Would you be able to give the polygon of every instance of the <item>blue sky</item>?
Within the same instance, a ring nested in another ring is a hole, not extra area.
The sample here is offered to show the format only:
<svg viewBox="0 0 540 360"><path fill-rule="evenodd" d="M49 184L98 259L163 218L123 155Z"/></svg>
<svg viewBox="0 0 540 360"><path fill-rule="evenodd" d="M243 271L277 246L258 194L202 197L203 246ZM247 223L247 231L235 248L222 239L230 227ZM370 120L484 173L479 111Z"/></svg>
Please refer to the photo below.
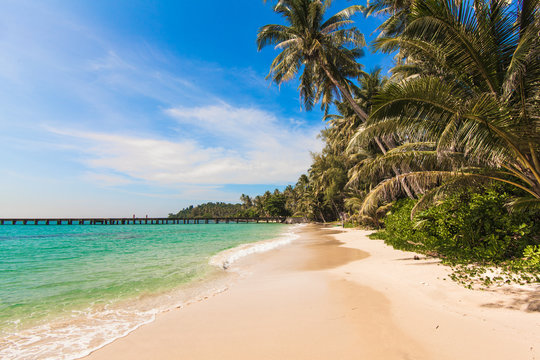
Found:
<svg viewBox="0 0 540 360"><path fill-rule="evenodd" d="M320 111L304 112L294 82L278 87L265 79L271 61L277 53L271 48L258 52L254 43L259 26L281 21L271 10L271 1L253 0L218 1L157 1L139 0L47 1L5 0L0 17L0 147L3 159L0 171L1 217L90 216L164 216L190 204L212 201L237 202L241 192L252 195L291 183L310 166L310 151L319 151L322 145L315 135L324 127ZM367 69L379 64L388 69L391 59L368 53L363 61ZM380 20L357 16L358 26L367 36L373 32ZM352 4L348 1L335 1L331 13Z"/></svg>

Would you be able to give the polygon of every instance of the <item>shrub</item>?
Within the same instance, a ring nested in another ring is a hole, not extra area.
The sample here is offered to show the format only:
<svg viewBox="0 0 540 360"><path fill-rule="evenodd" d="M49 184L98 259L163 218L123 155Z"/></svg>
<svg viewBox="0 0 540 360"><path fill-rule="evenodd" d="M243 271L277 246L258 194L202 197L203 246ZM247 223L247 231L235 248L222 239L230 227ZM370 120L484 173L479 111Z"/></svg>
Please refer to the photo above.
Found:
<svg viewBox="0 0 540 360"><path fill-rule="evenodd" d="M465 190L449 196L435 206L419 213L411 221L410 214L415 201L407 199L398 201L384 220L385 230L375 235L395 247L400 249L424 252L434 252L450 260L499 263L506 260L523 257L527 246L540 244L540 224L538 212L510 213L504 205L512 195L499 186L494 186L481 191Z"/></svg>

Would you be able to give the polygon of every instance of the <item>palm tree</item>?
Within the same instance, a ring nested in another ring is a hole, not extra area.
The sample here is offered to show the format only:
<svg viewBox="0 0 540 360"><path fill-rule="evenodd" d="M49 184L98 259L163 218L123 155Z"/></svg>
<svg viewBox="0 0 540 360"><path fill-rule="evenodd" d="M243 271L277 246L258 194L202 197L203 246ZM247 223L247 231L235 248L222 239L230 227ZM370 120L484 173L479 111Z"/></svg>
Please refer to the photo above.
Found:
<svg viewBox="0 0 540 360"><path fill-rule="evenodd" d="M423 203L443 194L457 184L469 183L473 181L498 181L513 185L526 194L512 203L513 208L540 208L540 39L539 0L526 0L510 3L504 0L455 1L451 0L425 0L412 3L408 25L399 36L377 39L376 47L384 51L399 50L406 54L408 65L422 64L414 75L399 82L389 83L377 100L366 128L357 136L357 140L367 142L375 135L382 136L397 135L409 140L401 148L382 157L370 168L364 168L365 173L384 171L391 165L406 164L410 169L377 185L364 202L363 211L373 210L381 197L392 194L403 178L420 182L424 188L433 188L423 198Z"/></svg>
<svg viewBox="0 0 540 360"><path fill-rule="evenodd" d="M299 200L293 212L293 216L302 216L310 218L315 218L314 204L315 202L309 178L306 174L302 174L299 178L294 188L296 195Z"/></svg>
<svg viewBox="0 0 540 360"><path fill-rule="evenodd" d="M248 195L242 194L240 197L240 199L242 203L244 209L248 209L252 207L253 206L253 202L250 196Z"/></svg>
<svg viewBox="0 0 540 360"><path fill-rule="evenodd" d="M344 189L347 182L347 168L346 159L343 155L328 153L324 149L321 154L317 154L313 155L313 163L309 171L311 184L315 197L319 202L320 213L325 213L330 215L325 218L339 219L343 209Z"/></svg>
<svg viewBox="0 0 540 360"><path fill-rule="evenodd" d="M351 91L351 83L348 78L359 76L362 67L356 60L363 55L361 48L365 46L364 35L355 27L351 27L352 22L351 17L362 8L357 5L351 6L324 20L325 13L330 5L331 0L281 0L274 6L274 11L282 15L288 25L269 24L264 26L258 31L257 42L259 51L267 45L273 45L281 51L272 63L268 77L278 84L293 79L301 72L299 89L306 108L310 110L317 100L323 98L323 106L327 106L335 98L344 97L362 119L367 119L367 115L354 100Z"/></svg>
<svg viewBox="0 0 540 360"><path fill-rule="evenodd" d="M381 31L381 35L388 36L395 36L402 33L406 27L411 6L414 0L378 0L370 1L368 0L366 6L363 11L366 16L375 15L386 15L387 17L383 23L377 28Z"/></svg>
<svg viewBox="0 0 540 360"><path fill-rule="evenodd" d="M264 207L264 202L263 198L259 195L257 195L253 200L253 205L259 217L260 216L265 216Z"/></svg>
<svg viewBox="0 0 540 360"><path fill-rule="evenodd" d="M274 6L274 11L282 15L288 25L271 24L263 26L258 32L257 43L259 51L267 45L273 45L281 51L272 63L268 77L278 84L293 79L301 72L299 90L306 108L310 110L319 99L326 111L333 100L343 97L362 122L366 121L368 117L367 113L354 99L352 93L354 86L349 79L358 77L361 73L361 66L356 60L363 55L361 48L365 46L364 35L355 27L351 27L352 22L351 17L364 7L357 5L351 6L324 20L325 14L332 0L281 0ZM381 151L385 154L390 144L386 144L376 135L373 139ZM409 197L414 197L404 180L402 185Z"/></svg>

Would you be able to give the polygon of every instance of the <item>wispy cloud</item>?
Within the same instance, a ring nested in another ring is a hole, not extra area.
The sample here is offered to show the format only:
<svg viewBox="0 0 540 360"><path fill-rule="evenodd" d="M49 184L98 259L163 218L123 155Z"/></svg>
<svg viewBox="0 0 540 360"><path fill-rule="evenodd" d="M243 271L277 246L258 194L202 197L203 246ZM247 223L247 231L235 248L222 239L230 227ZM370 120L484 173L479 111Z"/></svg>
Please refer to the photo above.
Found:
<svg viewBox="0 0 540 360"><path fill-rule="evenodd" d="M315 135L323 125L319 121L310 126L308 114L284 110L276 87L270 88L263 75L251 68L235 68L222 64L180 53L158 41L115 33L67 3L7 0L0 15L0 117L3 128L0 138L0 151L12 155L3 161L4 176L0 178L1 195L6 202L4 217L10 214L29 215L30 208L52 216L53 202L59 206L55 214L102 213L102 204L110 202L110 211L118 213L140 209L161 214L186 202L237 200L239 190L231 184L279 185L293 182L310 164L310 150L317 151L322 145ZM43 199L39 205L32 206L33 199ZM22 193L28 199L19 204Z"/></svg>
<svg viewBox="0 0 540 360"><path fill-rule="evenodd" d="M83 154L80 161L95 171L113 171L131 178L147 181L158 185L179 186L189 184L282 184L295 181L298 176L308 168L310 161L309 150L320 150L321 144L315 135L319 128L291 128L283 125L273 114L254 108L239 108L223 103L219 105L192 108L184 107L172 108L164 111L179 122L179 131L182 135L178 140L162 139L158 137L137 136L58 129L50 129L55 133L70 138L80 145L78 150ZM113 184L122 180L113 176L92 174L92 178L99 180L110 180ZM190 138L188 133L200 131L208 136L204 141ZM182 133L182 129L188 130Z"/></svg>

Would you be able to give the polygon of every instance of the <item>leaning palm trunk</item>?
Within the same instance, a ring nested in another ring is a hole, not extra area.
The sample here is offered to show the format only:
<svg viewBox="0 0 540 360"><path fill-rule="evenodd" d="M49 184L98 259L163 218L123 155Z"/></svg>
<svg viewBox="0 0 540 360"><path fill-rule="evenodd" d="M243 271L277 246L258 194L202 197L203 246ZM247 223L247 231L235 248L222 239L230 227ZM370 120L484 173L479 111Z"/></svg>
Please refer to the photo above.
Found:
<svg viewBox="0 0 540 360"><path fill-rule="evenodd" d="M354 27L350 26L352 16L363 9L359 4L351 6L323 21L324 15L330 4L330 0L323 1L317 0L280 0L273 10L282 15L288 25L266 25L259 30L257 41L259 51L270 43L282 51L273 61L269 75L275 83L280 83L295 78L301 70L299 91L305 106L309 111L317 100L322 99L322 106L327 109L334 97L340 95L345 98L359 118L365 121L368 117L365 111L355 102L351 93L345 85L347 78L355 78L361 73L361 65L356 61L362 54L361 48L365 46L364 36ZM384 154L387 150L378 137L374 137L375 141ZM412 193L404 180L403 187L411 198ZM328 86L328 79L333 86ZM396 167L396 175L400 174Z"/></svg>
<svg viewBox="0 0 540 360"><path fill-rule="evenodd" d="M335 77L331 73L326 65L322 61L320 66L333 84L337 88L338 88L341 94L347 101L355 113L361 120L363 122L367 121L368 117L367 113L361 108L353 98L349 90L337 81ZM401 185L403 189L409 198L413 199L414 195L407 184L406 179L401 179ZM386 154L388 150L387 149L379 138L378 136L374 136L373 139L383 154ZM393 166L392 168L396 177L402 174L397 166Z"/></svg>

